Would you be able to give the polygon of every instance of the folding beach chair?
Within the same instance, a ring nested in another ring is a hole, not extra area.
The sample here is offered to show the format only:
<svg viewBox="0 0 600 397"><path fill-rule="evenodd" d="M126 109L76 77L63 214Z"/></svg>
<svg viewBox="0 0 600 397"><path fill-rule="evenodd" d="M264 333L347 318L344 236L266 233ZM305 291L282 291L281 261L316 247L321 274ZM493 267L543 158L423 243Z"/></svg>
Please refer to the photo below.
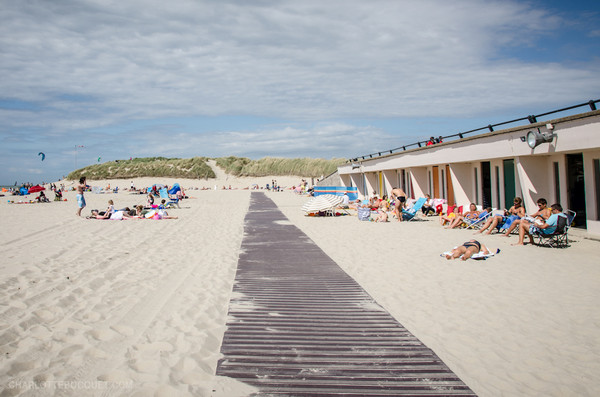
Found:
<svg viewBox="0 0 600 397"><path fill-rule="evenodd" d="M465 228L470 229L479 230L481 227L485 222L491 215L491 213L484 211L480 213L478 217L474 219L470 219L464 218L463 220L463 224Z"/></svg>
<svg viewBox="0 0 600 397"><path fill-rule="evenodd" d="M167 189L162 187L159 191L160 198L166 199L165 208L174 207L180 208L179 203L179 199L177 198L173 199L168 193Z"/></svg>
<svg viewBox="0 0 600 397"><path fill-rule="evenodd" d="M537 239L537 244L557 248L564 248L569 246L568 237L568 230L576 215L576 212L568 210L559 216L557 223L557 226L554 232L550 234L543 233L543 229L540 230L532 234L534 240Z"/></svg>
<svg viewBox="0 0 600 397"><path fill-rule="evenodd" d="M402 214L403 220L414 220L416 215L418 211L420 211L423 205L426 201L428 199L424 198L419 198L413 205L410 209L406 210L404 209L402 210Z"/></svg>

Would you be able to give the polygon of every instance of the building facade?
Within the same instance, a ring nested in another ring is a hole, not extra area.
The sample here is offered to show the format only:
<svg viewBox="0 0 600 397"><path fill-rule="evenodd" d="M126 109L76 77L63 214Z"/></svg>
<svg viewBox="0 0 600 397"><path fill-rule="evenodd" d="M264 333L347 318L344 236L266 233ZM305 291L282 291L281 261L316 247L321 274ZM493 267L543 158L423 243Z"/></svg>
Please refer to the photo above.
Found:
<svg viewBox="0 0 600 397"><path fill-rule="evenodd" d="M410 197L417 198L429 193L432 198L445 198L450 205L454 204L466 206L473 202L485 207L504 208L511 207L514 197L522 197L528 214L537 211L536 199L545 198L549 204L560 203L562 207L576 212L575 226L585 228L592 235L600 237L600 109L580 114L493 132L366 159L357 159L338 168L338 173L343 186L357 186L360 197L368 197L374 194L384 195L395 187L401 187ZM550 142L543 142L533 148L528 145L527 137L529 132L545 135Z"/></svg>

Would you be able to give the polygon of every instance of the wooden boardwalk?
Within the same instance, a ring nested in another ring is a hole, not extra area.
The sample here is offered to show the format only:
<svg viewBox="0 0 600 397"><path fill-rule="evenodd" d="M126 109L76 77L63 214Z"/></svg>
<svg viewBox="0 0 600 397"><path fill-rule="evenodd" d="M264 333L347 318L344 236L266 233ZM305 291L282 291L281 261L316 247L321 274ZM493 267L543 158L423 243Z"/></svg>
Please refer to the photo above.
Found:
<svg viewBox="0 0 600 397"><path fill-rule="evenodd" d="M252 193L250 208L245 220L245 232L229 312L227 327L221 349L223 356L218 365L217 375L231 377L256 387L260 391L255 395L284 396L471 396L475 395L433 352L402 326L300 230L292 225L264 193Z"/></svg>

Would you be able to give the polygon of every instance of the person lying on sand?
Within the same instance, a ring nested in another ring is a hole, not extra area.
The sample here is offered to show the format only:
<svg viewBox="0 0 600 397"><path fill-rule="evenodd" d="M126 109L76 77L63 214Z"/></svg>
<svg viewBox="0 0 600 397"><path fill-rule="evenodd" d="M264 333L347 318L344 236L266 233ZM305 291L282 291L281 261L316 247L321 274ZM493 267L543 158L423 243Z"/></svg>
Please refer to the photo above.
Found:
<svg viewBox="0 0 600 397"><path fill-rule="evenodd" d="M90 218L101 219L109 219L114 212L115 212L113 200L109 200L108 203L109 205L106 211L91 210L91 214Z"/></svg>
<svg viewBox="0 0 600 397"><path fill-rule="evenodd" d="M461 257L462 261L469 259L473 255L480 252L485 255L489 254L488 248L483 244L473 239L451 250L449 254L444 255L448 260L455 259Z"/></svg>

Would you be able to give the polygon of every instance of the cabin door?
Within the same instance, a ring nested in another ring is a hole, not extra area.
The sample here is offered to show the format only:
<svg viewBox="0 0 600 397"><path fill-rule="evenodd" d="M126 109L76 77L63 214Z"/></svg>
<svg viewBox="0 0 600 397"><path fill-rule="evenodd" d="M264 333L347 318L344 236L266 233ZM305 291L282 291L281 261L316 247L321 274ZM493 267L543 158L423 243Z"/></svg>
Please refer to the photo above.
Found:
<svg viewBox="0 0 600 397"><path fill-rule="evenodd" d="M433 166L432 175L433 190L432 194L432 198L441 198L440 194L439 177L439 167L437 166Z"/></svg>
<svg viewBox="0 0 600 397"><path fill-rule="evenodd" d="M503 162L504 184L504 197L505 207L508 208L511 206L516 196L515 179L515 168L513 159L504 159Z"/></svg>
<svg viewBox="0 0 600 397"><path fill-rule="evenodd" d="M576 212L576 216L574 224L577 227L586 228L586 208L585 193L584 174L583 153L579 153L575 154L566 154L567 166L567 193L569 209Z"/></svg>
<svg viewBox="0 0 600 397"><path fill-rule="evenodd" d="M446 165L446 176L447 196L447 201L449 206L452 206L456 204L455 201L453 187L451 177L450 169L449 165Z"/></svg>
<svg viewBox="0 0 600 397"><path fill-rule="evenodd" d="M491 196L492 192L491 183L491 165L489 161L481 162L481 190L482 204L483 208L492 207L492 201Z"/></svg>

